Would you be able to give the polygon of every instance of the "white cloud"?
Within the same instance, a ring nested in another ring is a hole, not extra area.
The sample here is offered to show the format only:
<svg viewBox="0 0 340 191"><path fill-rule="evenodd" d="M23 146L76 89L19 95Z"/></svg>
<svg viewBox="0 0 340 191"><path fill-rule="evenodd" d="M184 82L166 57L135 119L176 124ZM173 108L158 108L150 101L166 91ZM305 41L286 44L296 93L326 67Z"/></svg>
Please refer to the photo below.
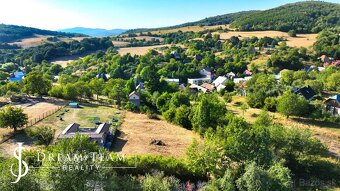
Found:
<svg viewBox="0 0 340 191"><path fill-rule="evenodd" d="M0 0L0 23L20 25L40 28L43 29L49 29L53 30L73 27L77 26L96 27L96 22L86 16L73 11L68 11L64 9L58 7L54 7L41 1L33 0Z"/></svg>

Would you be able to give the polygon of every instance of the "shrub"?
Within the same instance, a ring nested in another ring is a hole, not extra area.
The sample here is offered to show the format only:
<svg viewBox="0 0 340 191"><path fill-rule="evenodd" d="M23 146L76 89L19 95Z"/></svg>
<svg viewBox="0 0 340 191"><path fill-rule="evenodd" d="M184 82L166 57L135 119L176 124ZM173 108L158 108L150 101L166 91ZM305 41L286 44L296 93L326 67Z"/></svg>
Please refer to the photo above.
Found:
<svg viewBox="0 0 340 191"><path fill-rule="evenodd" d="M142 183L142 187L144 191L152 191L156 190L158 191L162 191L179 190L179 187L180 181L174 177L164 177L164 173L163 172L157 173L152 174L154 175L147 174L141 183Z"/></svg>
<svg viewBox="0 0 340 191"><path fill-rule="evenodd" d="M33 139L34 139L34 143L38 145L49 145L53 139L54 138L55 130L50 127L37 127L35 128L29 128L25 130L26 134Z"/></svg>
<svg viewBox="0 0 340 191"><path fill-rule="evenodd" d="M230 93L225 93L227 94L224 94L223 98L225 102L230 103L232 100L232 95L234 94Z"/></svg>
<svg viewBox="0 0 340 191"><path fill-rule="evenodd" d="M277 101L275 97L267 97L264 102L264 109L268 111L275 112L276 110Z"/></svg>
<svg viewBox="0 0 340 191"><path fill-rule="evenodd" d="M129 111L136 112L140 111L139 110L138 106L137 106L134 104L130 102L128 102L126 103L124 108Z"/></svg>

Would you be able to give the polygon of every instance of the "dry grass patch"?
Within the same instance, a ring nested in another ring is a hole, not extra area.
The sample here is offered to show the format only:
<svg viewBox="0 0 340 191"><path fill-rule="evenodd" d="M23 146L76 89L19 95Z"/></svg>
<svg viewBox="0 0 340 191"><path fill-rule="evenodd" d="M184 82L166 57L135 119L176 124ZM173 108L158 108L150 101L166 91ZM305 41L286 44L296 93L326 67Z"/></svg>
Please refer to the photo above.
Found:
<svg viewBox="0 0 340 191"><path fill-rule="evenodd" d="M297 47L305 47L307 48L311 46L316 40L317 34L298 34L297 37L290 37L286 32L274 31L245 31L247 32L241 31L229 31L231 32L220 33L220 38L224 40L230 39L233 36L237 36L242 39L244 38L248 38L254 36L259 37L257 38L270 37L272 38L277 37L283 37L287 39L287 44L288 46Z"/></svg>
<svg viewBox="0 0 340 191"><path fill-rule="evenodd" d="M193 138L200 140L199 136L193 132L184 128L174 125L162 120L155 120L149 119L146 115L127 112L124 117L124 121L121 127L121 133L114 143L114 151L124 154L129 155L142 155L147 154L179 157L184 156L188 147L192 142ZM161 146L150 144L153 139L160 140L165 143L165 146Z"/></svg>
<svg viewBox="0 0 340 191"><path fill-rule="evenodd" d="M34 35L34 37L27 38L21 39L21 40L17 42L9 43L10 44L16 44L25 49L26 48L28 48L38 46L47 43L53 43L55 42L48 41L47 38L52 37L54 36L46 35ZM59 41L67 42L74 41L72 40L80 41L84 39L85 38L90 38L88 37L74 37L70 38L66 37L62 37L64 38L59 38L58 37Z"/></svg>
<svg viewBox="0 0 340 191"><path fill-rule="evenodd" d="M156 46L152 46L136 47L131 47L123 48L119 48L118 51L120 55L124 55L130 53L132 55L144 55L149 52L148 51L152 49L156 49L164 47L167 47L171 45L154 45Z"/></svg>

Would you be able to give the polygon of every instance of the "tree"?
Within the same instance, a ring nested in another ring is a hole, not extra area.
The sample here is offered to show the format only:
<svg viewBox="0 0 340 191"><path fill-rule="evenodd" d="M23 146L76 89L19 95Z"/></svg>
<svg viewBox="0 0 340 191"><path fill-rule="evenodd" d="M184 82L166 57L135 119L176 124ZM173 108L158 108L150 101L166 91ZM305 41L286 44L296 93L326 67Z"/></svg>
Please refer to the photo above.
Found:
<svg viewBox="0 0 340 191"><path fill-rule="evenodd" d="M1 128L5 128L9 127L14 129L14 131L16 131L18 127L19 128L23 127L27 122L28 119L27 114L24 113L22 108L16 107L9 105L0 110L0 126Z"/></svg>
<svg viewBox="0 0 340 191"><path fill-rule="evenodd" d="M288 30L288 35L291 37L296 37L296 31L294 30L290 30L289 32Z"/></svg>
<svg viewBox="0 0 340 191"><path fill-rule="evenodd" d="M187 93L180 92L176 92L172 97L170 101L170 105L168 106L172 107L177 108L181 106L182 105L190 106L190 101L189 97Z"/></svg>
<svg viewBox="0 0 340 191"><path fill-rule="evenodd" d="M190 107L189 107L185 105L182 105L176 109L176 111L174 121L177 124L185 128L190 129L191 127L191 122L189 118L190 114Z"/></svg>
<svg viewBox="0 0 340 191"><path fill-rule="evenodd" d="M104 88L105 83L103 79L94 78L90 81L89 85L93 93L96 94L97 98L98 101L98 97L100 94L101 96Z"/></svg>
<svg viewBox="0 0 340 191"><path fill-rule="evenodd" d="M34 128L31 128L25 129L25 133L30 137L35 140L34 143L38 145L46 145L46 146L50 144L54 137L55 131L55 129L53 129L50 127L38 127Z"/></svg>
<svg viewBox="0 0 340 191"><path fill-rule="evenodd" d="M245 102L244 101L241 105L240 109L241 109L243 113L243 117L245 112L249 107L248 104Z"/></svg>
<svg viewBox="0 0 340 191"><path fill-rule="evenodd" d="M43 74L39 72L31 72L24 78L23 83L24 87L24 92L26 92L28 94L37 94L38 96L47 95L52 86L52 81L43 76Z"/></svg>
<svg viewBox="0 0 340 191"><path fill-rule="evenodd" d="M284 115L288 118L292 115L299 116L300 116L308 112L308 106L309 108L308 102L304 97L296 95L296 94L290 91L286 91L278 100L277 109L278 112Z"/></svg>
<svg viewBox="0 0 340 191"><path fill-rule="evenodd" d="M281 76L280 81L281 84L290 86L293 83L294 79L294 72L290 70L285 70L281 72Z"/></svg>
<svg viewBox="0 0 340 191"><path fill-rule="evenodd" d="M292 181L290 175L290 170L287 168L277 164L271 167L267 170L259 166L255 163L251 163L246 166L244 174L236 181L238 189L241 191L254 191L258 190L265 191L269 191L273 190L280 191L289 191L293 190L292 185Z"/></svg>
<svg viewBox="0 0 340 191"><path fill-rule="evenodd" d="M224 121L225 116L226 112L226 108L224 104L217 98L211 95L203 95L203 96L196 107L195 107L193 116L192 121L193 127L195 131L201 133L199 134L204 134L205 131L210 127L214 129L222 122Z"/></svg>

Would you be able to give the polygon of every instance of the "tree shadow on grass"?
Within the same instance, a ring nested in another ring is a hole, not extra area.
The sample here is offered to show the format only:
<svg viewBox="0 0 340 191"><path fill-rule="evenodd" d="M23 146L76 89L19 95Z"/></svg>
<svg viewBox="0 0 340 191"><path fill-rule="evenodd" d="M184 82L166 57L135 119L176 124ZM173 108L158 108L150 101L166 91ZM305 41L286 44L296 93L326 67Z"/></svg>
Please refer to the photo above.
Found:
<svg viewBox="0 0 340 191"><path fill-rule="evenodd" d="M21 142L25 144L23 145L34 145L34 140L28 136L26 135L28 134L26 134L24 129L21 129L16 132L14 132L11 134L11 138L6 142L10 142L14 143Z"/></svg>
<svg viewBox="0 0 340 191"><path fill-rule="evenodd" d="M298 118L292 117L291 119L296 122L301 123L307 125L309 125L318 126L322 128L326 127L327 128L331 128L340 129L340 124L330 122L322 121L315 120L306 118Z"/></svg>
<svg viewBox="0 0 340 191"><path fill-rule="evenodd" d="M122 132L118 130L116 133L116 134L115 138L113 142L112 151L117 152L123 151L122 150L123 148L126 144L128 140L123 139L124 135L124 133L122 133Z"/></svg>

